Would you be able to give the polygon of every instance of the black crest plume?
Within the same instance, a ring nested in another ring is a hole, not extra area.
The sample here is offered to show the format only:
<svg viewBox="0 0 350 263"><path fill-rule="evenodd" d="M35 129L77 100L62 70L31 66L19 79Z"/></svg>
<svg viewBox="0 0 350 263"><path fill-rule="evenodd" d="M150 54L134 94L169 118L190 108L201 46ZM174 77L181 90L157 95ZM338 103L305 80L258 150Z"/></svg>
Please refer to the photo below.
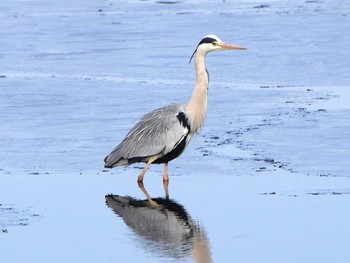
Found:
<svg viewBox="0 0 350 263"><path fill-rule="evenodd" d="M192 59L197 51L198 47L202 44L207 43L212 43L217 41L216 39L209 37L205 37L205 38L201 40L197 46L197 47L193 53L189 61L189 65L191 63Z"/></svg>

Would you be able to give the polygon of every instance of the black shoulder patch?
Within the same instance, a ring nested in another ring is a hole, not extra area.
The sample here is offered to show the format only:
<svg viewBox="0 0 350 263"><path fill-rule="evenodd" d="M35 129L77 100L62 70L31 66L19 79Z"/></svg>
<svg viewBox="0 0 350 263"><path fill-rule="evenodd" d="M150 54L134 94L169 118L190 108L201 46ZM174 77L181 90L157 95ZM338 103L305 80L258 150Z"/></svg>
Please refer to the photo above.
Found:
<svg viewBox="0 0 350 263"><path fill-rule="evenodd" d="M197 46L196 50L193 53L189 61L190 64L192 60L192 59L197 51L198 47L202 44L207 43L212 43L217 41L216 39L208 37L205 37L205 38L201 40Z"/></svg>
<svg viewBox="0 0 350 263"><path fill-rule="evenodd" d="M190 131L191 129L190 130L190 125L187 117L184 112L179 112L177 115L177 117L181 125L186 128Z"/></svg>

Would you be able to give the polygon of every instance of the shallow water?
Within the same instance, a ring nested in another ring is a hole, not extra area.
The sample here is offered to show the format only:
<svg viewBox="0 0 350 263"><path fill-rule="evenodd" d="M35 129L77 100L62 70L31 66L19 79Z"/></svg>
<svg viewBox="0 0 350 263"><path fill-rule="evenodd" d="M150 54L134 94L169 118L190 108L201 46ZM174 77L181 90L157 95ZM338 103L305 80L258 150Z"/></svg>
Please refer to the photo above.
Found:
<svg viewBox="0 0 350 263"><path fill-rule="evenodd" d="M350 104L350 60L348 27L350 5L342 1L267 1L263 3L243 1L237 3L196 1L190 4L182 1L143 1L127 2L74 0L66 3L31 1L14 1L2 3L0 15L3 25L0 36L0 119L0 230L1 262L105 262L114 260L118 262L233 262L346 262L349 257L349 210ZM191 94L194 81L193 65L187 63L198 41L206 35L215 33L225 41L248 47L247 51L210 54L207 60L210 77L208 116L205 127L180 158L170 163L170 201L166 201L162 181L162 166L152 165L145 178L145 190L160 206L154 208L135 182L141 166L103 170L103 159L122 138L143 113L171 102L186 102ZM123 213L108 201L111 197L131 202Z"/></svg>

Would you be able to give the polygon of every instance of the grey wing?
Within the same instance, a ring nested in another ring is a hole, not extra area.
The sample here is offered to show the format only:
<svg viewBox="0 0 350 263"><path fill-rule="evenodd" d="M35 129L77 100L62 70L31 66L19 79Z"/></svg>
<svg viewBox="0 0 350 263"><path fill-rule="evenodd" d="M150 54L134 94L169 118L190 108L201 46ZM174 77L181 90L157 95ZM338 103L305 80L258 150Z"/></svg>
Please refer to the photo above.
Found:
<svg viewBox="0 0 350 263"><path fill-rule="evenodd" d="M189 133L189 128L180 121L179 114L184 117L184 105L172 104L155 110L143 116L141 120L133 127L122 142L105 158L105 167L111 167L119 165L128 165L128 159L137 158L143 158L157 155L162 156L172 151Z"/></svg>

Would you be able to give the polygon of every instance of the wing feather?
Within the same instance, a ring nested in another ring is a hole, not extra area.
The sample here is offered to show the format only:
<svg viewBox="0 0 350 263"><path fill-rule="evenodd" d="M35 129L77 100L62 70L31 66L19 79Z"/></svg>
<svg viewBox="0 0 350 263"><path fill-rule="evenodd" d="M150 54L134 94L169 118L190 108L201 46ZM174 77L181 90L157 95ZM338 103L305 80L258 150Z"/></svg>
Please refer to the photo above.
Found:
<svg viewBox="0 0 350 263"><path fill-rule="evenodd" d="M189 132L188 128L182 125L177 117L179 113L184 114L184 105L177 104L173 104L155 110L143 116L139 122L132 128L122 142L105 158L105 167L111 167L119 165L124 165L128 164L127 159L140 158L140 159L156 155L164 156L166 154L172 151L186 136Z"/></svg>

